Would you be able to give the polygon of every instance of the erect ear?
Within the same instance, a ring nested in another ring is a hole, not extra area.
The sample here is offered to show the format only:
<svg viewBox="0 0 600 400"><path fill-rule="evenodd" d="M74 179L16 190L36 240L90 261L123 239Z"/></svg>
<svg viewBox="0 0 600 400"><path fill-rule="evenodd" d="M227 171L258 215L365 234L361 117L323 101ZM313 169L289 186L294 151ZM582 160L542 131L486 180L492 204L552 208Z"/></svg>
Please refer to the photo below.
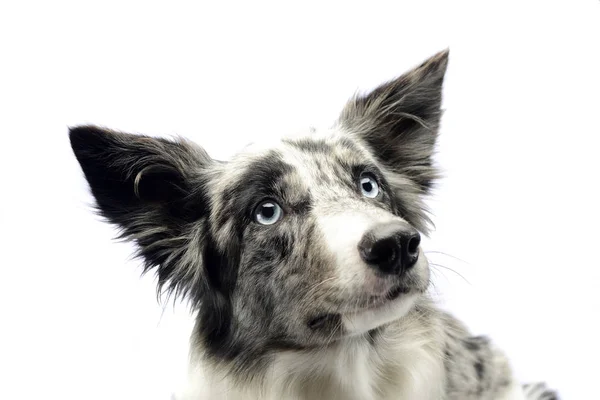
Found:
<svg viewBox="0 0 600 400"><path fill-rule="evenodd" d="M427 192L437 175L431 160L435 145L441 116L442 86L447 65L449 52L445 50L431 57L419 66L397 78L378 87L367 95L355 97L349 101L343 110L338 122L346 130L359 136L382 162L395 172L405 175L419 185L422 192Z"/></svg>
<svg viewBox="0 0 600 400"><path fill-rule="evenodd" d="M146 270L156 267L159 281L159 291L166 283L168 292L195 297L200 293L189 293L200 289L198 280L202 266L201 251L204 219L208 212L208 201L206 195L206 172L213 163L205 151L189 142L168 140L112 131L93 126L78 126L70 129L71 146L89 184L100 214L121 229L123 238L134 240L138 246L139 255L143 258Z"/></svg>

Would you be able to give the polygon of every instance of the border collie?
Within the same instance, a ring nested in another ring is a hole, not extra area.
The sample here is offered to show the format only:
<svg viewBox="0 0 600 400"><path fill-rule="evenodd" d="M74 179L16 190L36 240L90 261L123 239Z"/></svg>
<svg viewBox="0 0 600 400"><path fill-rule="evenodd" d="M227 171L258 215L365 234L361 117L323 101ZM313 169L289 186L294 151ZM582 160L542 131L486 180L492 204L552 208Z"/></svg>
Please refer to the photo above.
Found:
<svg viewBox="0 0 600 400"><path fill-rule="evenodd" d="M264 146L251 144L227 162L214 160L200 147L184 139L164 139L118 132L93 126L71 127L70 142L93 194L100 214L122 231L122 237L133 241L146 270L156 272L159 292L187 300L196 313L196 324L191 337L189 383L176 399L295 399L384 400L557 399L557 394L542 384L522 385L516 381L506 356L485 337L471 335L459 321L437 308L428 295L431 272L419 240L428 230L429 220L424 201L438 175L432 161L441 115L442 89L449 51L442 51L406 73L364 95L355 95L345 106L335 124L325 131L309 130L302 136L284 138Z"/></svg>

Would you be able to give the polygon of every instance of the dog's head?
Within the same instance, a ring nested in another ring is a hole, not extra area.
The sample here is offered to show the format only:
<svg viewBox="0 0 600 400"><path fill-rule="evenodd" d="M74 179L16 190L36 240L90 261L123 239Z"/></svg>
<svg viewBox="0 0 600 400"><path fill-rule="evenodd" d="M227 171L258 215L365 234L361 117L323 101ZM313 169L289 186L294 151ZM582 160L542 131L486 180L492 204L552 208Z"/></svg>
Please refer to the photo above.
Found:
<svg viewBox="0 0 600 400"><path fill-rule="evenodd" d="M316 347L344 337L363 334L405 314L429 285L428 264L420 248L420 233L428 229L423 200L436 176L431 160L440 120L441 91L449 53L442 52L400 77L348 102L335 126L326 132L310 132L302 138L286 138L267 147L251 145L228 162L213 161L202 148L184 140L174 141L116 132L89 126L71 128L70 140L102 215L122 229L123 236L135 242L146 267L157 271L159 288L188 299L198 311L198 338L212 356L229 359L270 349Z"/></svg>

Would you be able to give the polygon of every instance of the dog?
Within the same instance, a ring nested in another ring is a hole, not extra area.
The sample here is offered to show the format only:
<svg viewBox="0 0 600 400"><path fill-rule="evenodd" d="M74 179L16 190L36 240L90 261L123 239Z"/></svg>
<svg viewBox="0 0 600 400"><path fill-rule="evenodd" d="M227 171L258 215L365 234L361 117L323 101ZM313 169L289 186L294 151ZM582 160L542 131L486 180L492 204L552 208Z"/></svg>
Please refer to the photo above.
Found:
<svg viewBox="0 0 600 400"><path fill-rule="evenodd" d="M424 202L438 176L433 158L441 117L442 87L450 53L446 49L415 68L365 94L356 95L347 102L334 126L326 130L308 130L305 135L291 136L266 145L250 144L227 162L214 160L200 147L182 138L166 139L124 133L93 126L78 126L70 129L70 144L89 184L100 214L121 230L122 237L134 241L145 270L156 272L159 292L187 300L195 312L196 323L190 341L189 384L177 394L176 399L294 399L385 400L557 399L558 395L544 384L521 385L514 376L507 358L486 336L472 336L461 322L437 308L428 295L430 276L428 262L421 246L421 234L427 234L430 222Z"/></svg>

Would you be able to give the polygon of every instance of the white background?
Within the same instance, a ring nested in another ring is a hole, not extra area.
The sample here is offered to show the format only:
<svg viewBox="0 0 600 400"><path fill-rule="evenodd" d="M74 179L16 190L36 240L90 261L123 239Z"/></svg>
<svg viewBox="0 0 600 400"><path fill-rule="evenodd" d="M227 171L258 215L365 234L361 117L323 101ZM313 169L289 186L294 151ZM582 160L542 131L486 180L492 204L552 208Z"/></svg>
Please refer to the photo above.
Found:
<svg viewBox="0 0 600 400"><path fill-rule="evenodd" d="M0 257L0 399L166 399L184 355L189 325L184 309L157 305L152 275L139 279L139 262L129 260L131 246L110 241L116 232L90 212L91 197L68 144L67 126L92 122L121 130L159 135L181 134L205 146L216 157L227 157L253 139L271 137L313 124L328 125L355 89L368 89L397 75L445 47L451 48L438 161L446 175L432 203L437 227L426 247L449 255L432 253L432 260L461 274L439 267L436 271L436 297L478 333L491 335L509 354L522 380L546 380L568 399L598 399L600 264L598 253L600 148L600 1L413 2L312 4L304 1L295 6L249 2L115 2L107 0L93 4L79 1L3 2L0 8L0 132L1 136Z"/></svg>

